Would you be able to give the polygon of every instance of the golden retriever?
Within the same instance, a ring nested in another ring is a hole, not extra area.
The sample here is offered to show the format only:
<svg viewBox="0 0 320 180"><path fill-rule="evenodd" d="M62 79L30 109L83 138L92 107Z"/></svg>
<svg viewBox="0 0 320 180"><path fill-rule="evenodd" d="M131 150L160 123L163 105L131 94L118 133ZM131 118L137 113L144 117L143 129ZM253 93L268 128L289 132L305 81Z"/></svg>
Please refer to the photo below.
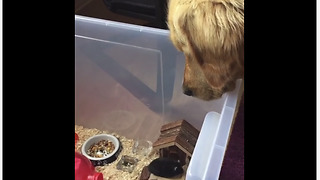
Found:
<svg viewBox="0 0 320 180"><path fill-rule="evenodd" d="M167 22L170 34L170 38L176 48L184 53L186 60L185 64L183 85L182 86L184 94L208 101L219 98L226 92L234 89L236 79L243 78L244 72L244 0L168 0L168 13Z"/></svg>

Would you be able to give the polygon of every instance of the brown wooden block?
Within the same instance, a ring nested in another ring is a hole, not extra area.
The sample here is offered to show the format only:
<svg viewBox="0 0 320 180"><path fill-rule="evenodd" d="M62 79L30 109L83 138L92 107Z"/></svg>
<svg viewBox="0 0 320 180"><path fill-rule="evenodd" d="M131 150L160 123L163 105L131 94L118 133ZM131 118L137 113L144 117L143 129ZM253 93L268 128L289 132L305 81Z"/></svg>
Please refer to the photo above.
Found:
<svg viewBox="0 0 320 180"><path fill-rule="evenodd" d="M175 141L177 136L169 136L171 137L167 137L159 138L154 144L153 142L153 147L156 148L161 148L171 146L175 144Z"/></svg>
<svg viewBox="0 0 320 180"><path fill-rule="evenodd" d="M162 126L160 131L162 132L163 131L174 128L179 127L182 125L183 121L186 121L184 120L179 120L177 121L176 121L166 124Z"/></svg>
<svg viewBox="0 0 320 180"><path fill-rule="evenodd" d="M149 172L148 167L149 166L145 166L142 170L139 180L148 180L150 176L151 173Z"/></svg>
<svg viewBox="0 0 320 180"><path fill-rule="evenodd" d="M166 134L167 131L172 132L172 133L181 131L181 129L183 129L190 133L190 135L194 136L194 137L198 138L199 134L199 131L189 123L185 120L179 120L177 121L163 125L160 131L162 135L163 134Z"/></svg>

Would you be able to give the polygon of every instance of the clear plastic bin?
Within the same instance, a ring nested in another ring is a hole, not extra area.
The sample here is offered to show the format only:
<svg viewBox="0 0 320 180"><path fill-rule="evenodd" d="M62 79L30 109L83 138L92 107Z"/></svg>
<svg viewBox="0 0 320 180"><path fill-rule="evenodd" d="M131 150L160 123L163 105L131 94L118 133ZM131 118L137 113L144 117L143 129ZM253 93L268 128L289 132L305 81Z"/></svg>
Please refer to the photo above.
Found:
<svg viewBox="0 0 320 180"><path fill-rule="evenodd" d="M184 119L201 131L187 172L187 180L208 179L212 180L218 179L224 155L240 97L243 87L243 81L238 79L236 89L223 95L219 100L205 101L184 95L182 91L183 74L185 61L183 53L177 51L169 39L169 31L165 30L81 16L75 15L75 70L76 74L75 85L76 116L75 123L84 127L110 131L134 139L145 139L155 142L160 134L160 129L163 124Z"/></svg>

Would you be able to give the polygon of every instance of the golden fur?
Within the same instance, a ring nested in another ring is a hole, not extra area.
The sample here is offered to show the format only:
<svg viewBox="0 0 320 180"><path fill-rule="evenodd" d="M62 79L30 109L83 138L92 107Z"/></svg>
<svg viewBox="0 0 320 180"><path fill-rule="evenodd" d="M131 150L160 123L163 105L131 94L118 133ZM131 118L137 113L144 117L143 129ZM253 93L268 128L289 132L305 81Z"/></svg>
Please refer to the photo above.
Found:
<svg viewBox="0 0 320 180"><path fill-rule="evenodd" d="M226 92L234 89L236 79L243 78L244 50L244 0L168 0L168 17L167 21L170 32L170 39L178 50L183 52L186 59L183 86L184 93L205 100L210 100L219 98Z"/></svg>

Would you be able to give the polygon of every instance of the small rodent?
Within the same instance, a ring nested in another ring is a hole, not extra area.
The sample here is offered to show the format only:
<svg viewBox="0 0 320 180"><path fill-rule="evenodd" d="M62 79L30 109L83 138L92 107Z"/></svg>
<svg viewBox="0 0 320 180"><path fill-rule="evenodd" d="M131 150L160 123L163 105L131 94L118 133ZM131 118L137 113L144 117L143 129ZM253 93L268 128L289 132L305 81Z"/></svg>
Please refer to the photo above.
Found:
<svg viewBox="0 0 320 180"><path fill-rule="evenodd" d="M151 173L157 176L163 177L166 178L170 178L178 175L183 173L183 170L181 165L179 161L168 158L161 157L154 160L149 164L148 168Z"/></svg>

